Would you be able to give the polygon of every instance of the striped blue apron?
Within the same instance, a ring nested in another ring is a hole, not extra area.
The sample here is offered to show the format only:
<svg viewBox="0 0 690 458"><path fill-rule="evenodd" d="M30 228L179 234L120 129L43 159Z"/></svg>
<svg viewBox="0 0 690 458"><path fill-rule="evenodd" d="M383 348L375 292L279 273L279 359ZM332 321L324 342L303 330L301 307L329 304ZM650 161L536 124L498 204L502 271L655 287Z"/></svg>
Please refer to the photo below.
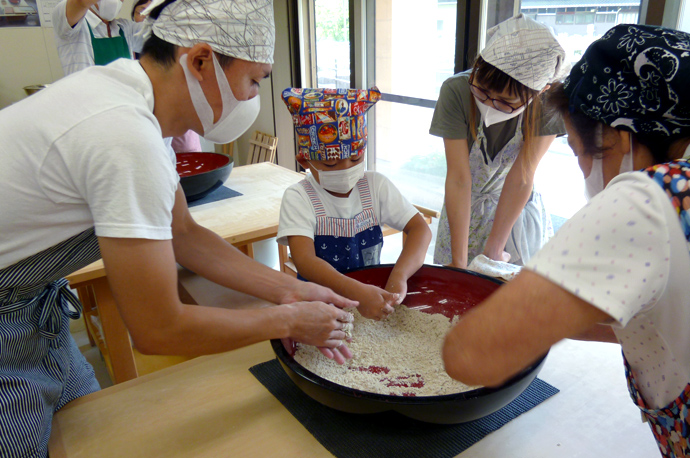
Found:
<svg viewBox="0 0 690 458"><path fill-rule="evenodd" d="M356 182L362 204L363 210L351 219L328 217L323 205L311 184L306 179L301 182L309 197L316 214L316 227L314 236L315 252L318 257L325 260L340 272L361 267L379 264L383 240L382 231L372 205L372 198L367 179L365 177Z"/></svg>
<svg viewBox="0 0 690 458"><path fill-rule="evenodd" d="M92 368L81 354L69 331L69 320L78 318L81 311L81 304L68 287L65 276L99 259L100 255L97 238L92 228L13 265L0 270L0 457L46 457L53 413L72 400L100 389Z"/></svg>

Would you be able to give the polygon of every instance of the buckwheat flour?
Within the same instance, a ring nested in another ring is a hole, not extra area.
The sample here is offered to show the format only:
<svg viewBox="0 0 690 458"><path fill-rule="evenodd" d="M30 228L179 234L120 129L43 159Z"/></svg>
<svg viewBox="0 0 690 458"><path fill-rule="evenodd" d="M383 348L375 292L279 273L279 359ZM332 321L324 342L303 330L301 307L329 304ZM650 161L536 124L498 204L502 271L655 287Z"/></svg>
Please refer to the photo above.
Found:
<svg viewBox="0 0 690 458"><path fill-rule="evenodd" d="M449 377L445 371L441 356L441 347L445 336L452 325L451 320L441 314L429 314L400 305L386 320L377 321L364 318L356 310L351 310L355 318L353 323L352 340L348 345L354 357L343 365L339 365L321 354L316 347L300 345L295 355L295 360L307 369L324 378L341 385L372 393L403 396L432 396L457 393L477 388L468 386Z"/></svg>

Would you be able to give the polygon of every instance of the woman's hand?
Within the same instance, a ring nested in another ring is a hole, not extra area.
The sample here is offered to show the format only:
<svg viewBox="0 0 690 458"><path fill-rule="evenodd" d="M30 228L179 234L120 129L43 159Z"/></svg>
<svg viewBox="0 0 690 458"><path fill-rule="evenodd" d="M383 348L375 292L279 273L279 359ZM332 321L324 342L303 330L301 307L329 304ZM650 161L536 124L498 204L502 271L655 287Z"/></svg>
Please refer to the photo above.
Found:
<svg viewBox="0 0 690 458"><path fill-rule="evenodd" d="M358 302L346 298L337 294L330 289L314 283L296 280L294 287L286 289L280 302L282 304L288 304L303 301L318 301L332 304L340 308L351 308L359 306Z"/></svg>
<svg viewBox="0 0 690 458"><path fill-rule="evenodd" d="M503 250L489 250L485 248L483 254L489 258L496 261L509 262L511 258L511 254Z"/></svg>
<svg viewBox="0 0 690 458"><path fill-rule="evenodd" d="M396 293L389 292L381 288L371 285L366 285L362 284L362 287L357 291L356 296L359 300L359 305L358 310L363 317L380 320L385 318L394 311L393 306L397 304L400 296Z"/></svg>

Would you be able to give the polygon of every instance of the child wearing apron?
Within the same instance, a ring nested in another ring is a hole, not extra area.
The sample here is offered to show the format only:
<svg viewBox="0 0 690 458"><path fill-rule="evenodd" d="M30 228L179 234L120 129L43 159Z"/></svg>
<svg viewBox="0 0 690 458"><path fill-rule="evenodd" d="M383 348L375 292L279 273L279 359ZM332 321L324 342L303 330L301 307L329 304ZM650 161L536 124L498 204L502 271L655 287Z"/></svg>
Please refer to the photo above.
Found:
<svg viewBox="0 0 690 458"><path fill-rule="evenodd" d="M401 303L407 292L406 280L422 266L431 237L430 229L415 207L408 202L391 182L381 174L364 171L364 155L366 147L367 129L365 113L380 99L380 93L375 87L369 90L288 88L283 93L283 99L292 115L296 129L299 150L296 159L300 165L311 172L304 180L285 191L281 206L278 242L289 246L300 278L324 285L345 296L360 303L358 309L363 316L378 319L384 318L393 311L393 306ZM381 227L383 223L404 232L407 237L401 254L390 275L385 289L363 284L342 274L349 270L379 264L383 238Z"/></svg>

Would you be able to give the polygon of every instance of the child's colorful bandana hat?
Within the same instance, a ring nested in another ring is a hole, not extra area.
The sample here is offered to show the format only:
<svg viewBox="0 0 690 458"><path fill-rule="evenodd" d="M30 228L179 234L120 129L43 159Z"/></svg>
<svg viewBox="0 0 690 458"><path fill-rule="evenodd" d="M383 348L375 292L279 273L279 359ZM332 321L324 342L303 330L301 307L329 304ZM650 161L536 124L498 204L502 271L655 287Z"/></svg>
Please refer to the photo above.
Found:
<svg viewBox="0 0 690 458"><path fill-rule="evenodd" d="M301 88L288 88L283 91L282 97L288 109L292 115L298 139L298 153L303 159L314 160L345 159L363 155L366 149L367 135L367 123L365 114L381 97L380 91L375 87L368 90L357 89Z"/></svg>

